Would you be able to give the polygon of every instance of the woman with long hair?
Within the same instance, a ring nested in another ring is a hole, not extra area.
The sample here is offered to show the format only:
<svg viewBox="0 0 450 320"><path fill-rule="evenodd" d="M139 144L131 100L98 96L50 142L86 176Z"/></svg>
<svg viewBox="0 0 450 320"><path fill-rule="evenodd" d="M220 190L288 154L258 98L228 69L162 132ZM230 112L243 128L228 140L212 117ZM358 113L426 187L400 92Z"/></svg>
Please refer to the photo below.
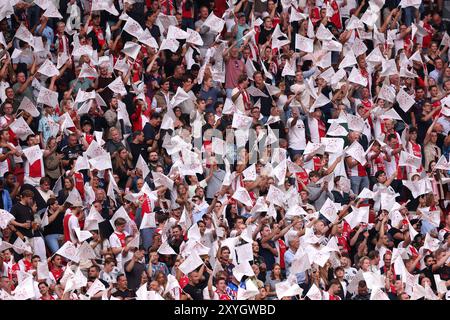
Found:
<svg viewBox="0 0 450 320"><path fill-rule="evenodd" d="M133 167L131 159L131 154L128 150L123 147L120 147L117 152L113 157L112 161L112 165L114 173L118 175L119 179L118 185L120 189L125 189L127 185L129 179L133 173L132 172Z"/></svg>
<svg viewBox="0 0 450 320"><path fill-rule="evenodd" d="M270 276L266 279L266 283L265 286L268 293L269 300L273 300L276 299L277 293L276 295L275 285L278 283L282 282L284 279L282 272L281 266L277 263L275 263L272 270L271 271Z"/></svg>
<svg viewBox="0 0 450 320"><path fill-rule="evenodd" d="M59 191L57 198L59 204L62 205L63 205L69 195L70 192L74 189L75 185L74 180L70 177L64 177L63 182L62 180L63 189Z"/></svg>

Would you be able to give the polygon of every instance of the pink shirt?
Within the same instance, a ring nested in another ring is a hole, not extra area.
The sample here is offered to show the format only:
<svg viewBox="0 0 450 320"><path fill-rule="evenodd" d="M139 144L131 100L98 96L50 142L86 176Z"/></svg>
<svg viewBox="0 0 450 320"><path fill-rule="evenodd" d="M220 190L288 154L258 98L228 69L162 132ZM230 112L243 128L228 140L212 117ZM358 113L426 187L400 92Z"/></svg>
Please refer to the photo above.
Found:
<svg viewBox="0 0 450 320"><path fill-rule="evenodd" d="M232 89L238 86L238 80L239 76L243 73L245 67L243 62L239 59L236 59L230 58L226 63L225 85L226 90L227 89Z"/></svg>

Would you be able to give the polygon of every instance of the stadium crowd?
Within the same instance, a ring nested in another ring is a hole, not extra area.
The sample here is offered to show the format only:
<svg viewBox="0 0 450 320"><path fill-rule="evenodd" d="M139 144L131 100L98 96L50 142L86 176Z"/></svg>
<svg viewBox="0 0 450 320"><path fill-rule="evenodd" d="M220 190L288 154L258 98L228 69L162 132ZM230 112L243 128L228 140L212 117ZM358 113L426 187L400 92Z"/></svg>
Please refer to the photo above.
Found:
<svg viewBox="0 0 450 320"><path fill-rule="evenodd" d="M450 24L442 19L443 0L84 0L2 0L0 10L0 300L446 300L450 300L450 163Z"/></svg>

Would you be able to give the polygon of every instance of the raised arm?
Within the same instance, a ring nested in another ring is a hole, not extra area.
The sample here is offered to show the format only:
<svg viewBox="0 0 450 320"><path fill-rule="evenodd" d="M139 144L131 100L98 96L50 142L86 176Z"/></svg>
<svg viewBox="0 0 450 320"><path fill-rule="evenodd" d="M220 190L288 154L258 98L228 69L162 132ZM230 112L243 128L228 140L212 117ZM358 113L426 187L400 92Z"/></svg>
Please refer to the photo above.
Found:
<svg viewBox="0 0 450 320"><path fill-rule="evenodd" d="M433 122L428 129L426 133L426 135L424 139L424 145L425 145L429 142L431 138L431 134L435 125L437 122L438 118L435 118Z"/></svg>

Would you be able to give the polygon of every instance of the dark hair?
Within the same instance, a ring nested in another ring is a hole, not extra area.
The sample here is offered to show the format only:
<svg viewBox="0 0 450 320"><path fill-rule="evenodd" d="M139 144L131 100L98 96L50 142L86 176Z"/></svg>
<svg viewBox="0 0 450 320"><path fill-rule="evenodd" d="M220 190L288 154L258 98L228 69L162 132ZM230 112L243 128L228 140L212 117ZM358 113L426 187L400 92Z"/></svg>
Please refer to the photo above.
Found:
<svg viewBox="0 0 450 320"><path fill-rule="evenodd" d="M89 269L93 268L96 269L97 272L100 272L101 269L100 268L98 265L92 265Z"/></svg>
<svg viewBox="0 0 450 320"><path fill-rule="evenodd" d="M197 225L200 226L200 224L206 224L204 220L203 219L205 218L201 219L198 221L197 220Z"/></svg>
<svg viewBox="0 0 450 320"><path fill-rule="evenodd" d="M413 127L409 128L409 134L413 133L417 133L418 132L417 128Z"/></svg>
<svg viewBox="0 0 450 320"><path fill-rule="evenodd" d="M309 175L310 180L312 177L320 177L320 175L318 171L314 170L309 173Z"/></svg>
<svg viewBox="0 0 450 320"><path fill-rule="evenodd" d="M433 258L433 255L429 254L425 256L423 261L425 262L427 259L432 258Z"/></svg>
<svg viewBox="0 0 450 320"><path fill-rule="evenodd" d="M368 255L369 259L371 259L371 260L377 257L379 257L379 252L377 250L374 250L370 251Z"/></svg>
<svg viewBox="0 0 450 320"><path fill-rule="evenodd" d="M337 271L342 270L340 271L345 271L343 267L339 266L335 268L337 269L334 270L335 275Z"/></svg>
<svg viewBox="0 0 450 320"><path fill-rule="evenodd" d="M393 139L396 139L397 138L396 134L392 133L387 136L387 141L389 141Z"/></svg>
<svg viewBox="0 0 450 320"><path fill-rule="evenodd" d="M156 112L154 113L152 113L150 117L150 120L155 119L160 119L162 118L161 114L160 114Z"/></svg>
<svg viewBox="0 0 450 320"><path fill-rule="evenodd" d="M117 226L126 224L126 220L123 218L120 217L118 218L114 221L114 225Z"/></svg>
<svg viewBox="0 0 450 320"><path fill-rule="evenodd" d="M23 192L22 190L21 197L34 197L34 192L30 190L24 190Z"/></svg>
<svg viewBox="0 0 450 320"><path fill-rule="evenodd" d="M333 286L331 285L336 285L341 286L341 285L338 279L332 279L329 284L329 287Z"/></svg>
<svg viewBox="0 0 450 320"><path fill-rule="evenodd" d="M172 229L179 229L180 232L182 232L182 227L180 225L179 225L172 226Z"/></svg>
<svg viewBox="0 0 450 320"><path fill-rule="evenodd" d="M53 197L52 197L48 199L47 202L47 206L50 206L55 204L56 202L57 204L57 199Z"/></svg>
<svg viewBox="0 0 450 320"><path fill-rule="evenodd" d="M199 71L200 70L200 66L197 64L193 64L191 68L191 72L194 71Z"/></svg>
<svg viewBox="0 0 450 320"><path fill-rule="evenodd" d="M221 254L226 250L228 250L228 252L231 252L230 248L227 246L222 246L220 249L220 254Z"/></svg>
<svg viewBox="0 0 450 320"><path fill-rule="evenodd" d="M240 84L247 80L248 80L248 76L245 74L241 74L238 78L238 84Z"/></svg>
<svg viewBox="0 0 450 320"><path fill-rule="evenodd" d="M40 185L44 184L45 183L51 184L51 182L50 178L46 177L44 177L40 179Z"/></svg>
<svg viewBox="0 0 450 320"><path fill-rule="evenodd" d="M375 173L375 177L377 180L379 176L385 173L385 171L381 170L379 170Z"/></svg>
<svg viewBox="0 0 450 320"><path fill-rule="evenodd" d="M142 134L144 132L140 130L137 130L133 132L132 137L133 139Z"/></svg>
<svg viewBox="0 0 450 320"><path fill-rule="evenodd" d="M170 83L170 78L162 78L160 84L162 85L166 83Z"/></svg>

